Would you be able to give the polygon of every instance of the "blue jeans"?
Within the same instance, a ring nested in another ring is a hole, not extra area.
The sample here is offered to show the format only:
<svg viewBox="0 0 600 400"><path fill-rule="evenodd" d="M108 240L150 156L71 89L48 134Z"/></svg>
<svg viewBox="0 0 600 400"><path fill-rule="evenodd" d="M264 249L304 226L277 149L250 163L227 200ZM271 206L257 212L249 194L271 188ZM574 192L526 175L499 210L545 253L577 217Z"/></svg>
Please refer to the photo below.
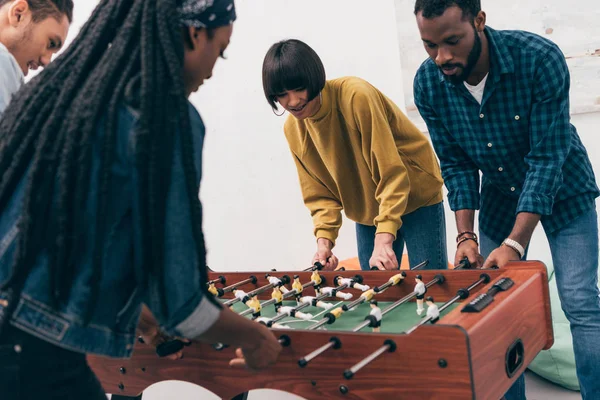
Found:
<svg viewBox="0 0 600 400"><path fill-rule="evenodd" d="M88 365L85 354L74 352L60 348L8 325L0 338L0 397L4 400L36 400L40 399L51 400L107 400L100 383Z"/></svg>
<svg viewBox="0 0 600 400"><path fill-rule="evenodd" d="M411 268L429 259L429 264L423 269L447 269L448 262L447 253L445 216L443 202L435 205L420 208L402 217L402 225L396 236L393 248L400 266L405 242L407 247L409 262ZM369 261L373 253L376 230L375 226L362 225L357 223L356 227L359 261L362 270L370 270Z"/></svg>
<svg viewBox="0 0 600 400"><path fill-rule="evenodd" d="M554 266L556 282L562 309L570 323L578 378L580 385L583 400L600 399L600 328L600 292L598 288L598 271L599 251L598 220L596 210L592 209L568 225L557 231L547 234ZM506 394L506 400L525 400L525 378L521 376ZM494 242L482 232L480 232L481 253L485 257L500 244Z"/></svg>

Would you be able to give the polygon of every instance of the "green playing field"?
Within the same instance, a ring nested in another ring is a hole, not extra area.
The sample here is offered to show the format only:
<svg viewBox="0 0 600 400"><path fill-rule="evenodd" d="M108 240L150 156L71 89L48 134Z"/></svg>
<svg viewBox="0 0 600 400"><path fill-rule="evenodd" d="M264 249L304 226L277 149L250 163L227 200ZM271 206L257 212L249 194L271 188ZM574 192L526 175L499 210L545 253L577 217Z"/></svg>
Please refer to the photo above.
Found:
<svg viewBox="0 0 600 400"><path fill-rule="evenodd" d="M424 303L425 311L419 316L416 312L416 302L412 301L401 305L383 316L381 327L381 333L400 333L408 330L412 327L421 322L426 316L427 305ZM331 331L350 331L364 321L365 316L369 315L371 309L369 303L364 303L344 313L332 324L326 324L322 327ZM329 310L325 310L322 308L310 306L299 311L313 316L308 322L297 318L287 317L278 323L294 329L304 329L321 320L327 312L345 304L350 304L353 299L349 301L334 301L326 302L334 306ZM261 317L273 318L276 314L274 304L261 308ZM230 307L238 313L248 309L245 305L239 302ZM378 305L383 312L393 302L379 302ZM449 307L441 313L440 318L444 315L461 303L457 303ZM289 306L294 307L297 305L295 301L284 301L282 306ZM362 332L370 332L372 328L367 326L360 331ZM246 316L251 319L251 313ZM439 307L443 303L437 303Z"/></svg>

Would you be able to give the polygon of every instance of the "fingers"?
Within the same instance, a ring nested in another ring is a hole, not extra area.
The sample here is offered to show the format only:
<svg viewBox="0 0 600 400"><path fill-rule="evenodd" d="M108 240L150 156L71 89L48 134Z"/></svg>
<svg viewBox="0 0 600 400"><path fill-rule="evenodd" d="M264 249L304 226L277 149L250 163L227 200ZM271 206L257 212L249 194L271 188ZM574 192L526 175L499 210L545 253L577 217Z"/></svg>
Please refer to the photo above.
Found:
<svg viewBox="0 0 600 400"><path fill-rule="evenodd" d="M247 367L246 362L244 358L236 358L231 360L230 360L229 364L231 367L238 368L245 368Z"/></svg>
<svg viewBox="0 0 600 400"><path fill-rule="evenodd" d="M391 253L387 252L380 253L371 257L370 262L370 266L372 267L374 266L380 269L391 270L398 269L398 262L394 252L392 250Z"/></svg>
<svg viewBox="0 0 600 400"><path fill-rule="evenodd" d="M170 360L178 360L183 358L183 351L179 351L179 352L169 355L164 358L166 358Z"/></svg>
<svg viewBox="0 0 600 400"><path fill-rule="evenodd" d="M330 263L332 267L332 269L336 269L339 263L339 259L334 255L332 254L330 258Z"/></svg>
<svg viewBox="0 0 600 400"><path fill-rule="evenodd" d="M394 251L392 250L394 249L389 249L388 251L387 249L387 254L391 262L392 268L393 269L399 269L399 267L398 260Z"/></svg>

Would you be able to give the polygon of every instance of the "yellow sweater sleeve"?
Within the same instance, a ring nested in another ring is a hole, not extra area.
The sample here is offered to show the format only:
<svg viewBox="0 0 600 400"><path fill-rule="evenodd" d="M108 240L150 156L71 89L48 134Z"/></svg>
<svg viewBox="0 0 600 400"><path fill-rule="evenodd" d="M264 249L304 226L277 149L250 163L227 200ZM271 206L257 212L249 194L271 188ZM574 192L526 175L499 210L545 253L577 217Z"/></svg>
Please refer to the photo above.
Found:
<svg viewBox="0 0 600 400"><path fill-rule="evenodd" d="M379 204L379 214L374 221L377 228L377 233L389 233L395 236L401 225L401 218L407 206L410 184L407 170L397 148L392 131L389 124L385 106L379 93L369 85L362 85L353 92L352 101L345 103L352 109L347 111L352 112L357 128L361 135L362 141L362 153L370 169L373 180L376 184L376 199Z"/></svg>
<svg viewBox="0 0 600 400"><path fill-rule="evenodd" d="M314 233L317 239L322 238L329 239L334 245L338 235L339 230L342 224L342 218L341 214L342 206L325 185L310 173L305 166L294 153L293 156L297 169L304 202L311 214L313 221L314 229Z"/></svg>

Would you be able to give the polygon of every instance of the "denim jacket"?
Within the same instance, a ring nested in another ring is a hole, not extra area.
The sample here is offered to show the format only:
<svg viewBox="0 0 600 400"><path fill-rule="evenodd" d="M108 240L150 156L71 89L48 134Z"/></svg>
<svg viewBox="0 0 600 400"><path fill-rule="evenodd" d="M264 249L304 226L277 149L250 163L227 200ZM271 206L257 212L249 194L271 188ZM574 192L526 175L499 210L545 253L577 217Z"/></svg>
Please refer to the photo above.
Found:
<svg viewBox="0 0 600 400"><path fill-rule="evenodd" d="M165 331L173 335L191 338L199 336L217 320L220 309L201 284L193 235L180 148L181 138L177 132L164 132L176 135L170 186L168 193L165 229L165 250L164 283L168 315L162 315L158 294L151 292L158 286L151 281L143 289L136 283L142 272L140 252L139 206L140 202L135 157L134 127L137 122L136 111L124 105L119 111L116 141L116 152L111 169L112 176L106 216L95 215L99 188L100 153L103 134L102 122L98 128L93 153L93 161L90 179L90 195L87 204L86 235L68 301L56 311L50 306L48 254L43 252L36 261L26 281L18 304L10 321L13 326L58 346L78 352L99 354L111 357L130 357L142 303L147 304ZM28 174L24 174L6 208L0 213L0 284L8 278L19 234L18 226ZM92 253L97 218L108 219L100 286L99 298L90 323L85 326L82 321L90 291L89 280L92 274ZM194 151L199 183L201 172L201 155L205 129L199 114L190 103L189 112L194 140ZM7 299L6 293L0 293L0 299Z"/></svg>

